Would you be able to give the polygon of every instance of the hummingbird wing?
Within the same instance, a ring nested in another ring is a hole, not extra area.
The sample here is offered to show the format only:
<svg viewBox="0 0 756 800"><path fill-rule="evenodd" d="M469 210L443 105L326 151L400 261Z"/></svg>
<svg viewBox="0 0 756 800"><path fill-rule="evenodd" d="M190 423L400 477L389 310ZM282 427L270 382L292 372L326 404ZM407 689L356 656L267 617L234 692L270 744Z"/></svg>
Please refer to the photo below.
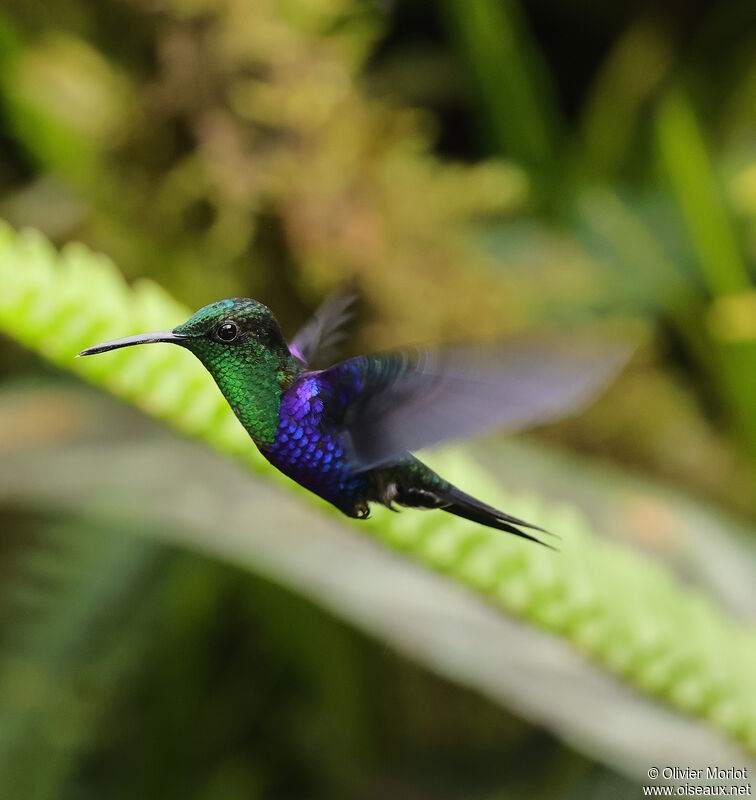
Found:
<svg viewBox="0 0 756 800"><path fill-rule="evenodd" d="M352 316L350 308L357 299L357 294L350 290L342 288L330 295L296 334L289 345L289 352L305 364L316 363L325 363L334 357L336 347L346 335L342 329Z"/></svg>
<svg viewBox="0 0 756 800"><path fill-rule="evenodd" d="M331 412L340 428L350 461L361 470L399 459L411 451L497 429L514 431L570 415L588 403L626 363L633 349L625 345L578 345L549 337L523 338L492 348L459 348L437 351L416 349L352 358L320 373Z"/></svg>

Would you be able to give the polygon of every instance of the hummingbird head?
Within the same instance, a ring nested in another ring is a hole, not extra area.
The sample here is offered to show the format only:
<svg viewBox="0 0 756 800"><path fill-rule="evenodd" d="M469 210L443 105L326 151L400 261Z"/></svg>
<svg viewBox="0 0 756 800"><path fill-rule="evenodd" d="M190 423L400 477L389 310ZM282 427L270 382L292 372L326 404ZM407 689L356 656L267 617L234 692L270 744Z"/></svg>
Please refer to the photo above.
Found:
<svg viewBox="0 0 756 800"><path fill-rule="evenodd" d="M300 367L295 358L291 355L275 318L265 305L249 298L236 298L219 301L204 307L182 324L172 330L138 335L110 341L83 350L78 356L90 355L139 344L161 342L177 344L189 350L198 358L213 377L234 411L255 440L262 444L271 442L278 422L278 402L284 388L290 384Z"/></svg>
<svg viewBox="0 0 756 800"><path fill-rule="evenodd" d="M179 337L181 344L194 352L201 360L219 358L225 353L230 354L240 349L253 350L260 348L276 351L282 348L287 349L285 341L275 318L267 306L251 298L235 298L224 300L205 306L171 332L172 336Z"/></svg>
<svg viewBox="0 0 756 800"><path fill-rule="evenodd" d="M239 360L239 355L242 351L248 354L265 350L275 352L288 349L277 322L270 310L260 302L249 298L233 298L219 301L203 307L186 321L172 330L136 335L103 343L83 350L78 356L91 355L140 344L162 342L177 344L190 350L212 371L212 364Z"/></svg>

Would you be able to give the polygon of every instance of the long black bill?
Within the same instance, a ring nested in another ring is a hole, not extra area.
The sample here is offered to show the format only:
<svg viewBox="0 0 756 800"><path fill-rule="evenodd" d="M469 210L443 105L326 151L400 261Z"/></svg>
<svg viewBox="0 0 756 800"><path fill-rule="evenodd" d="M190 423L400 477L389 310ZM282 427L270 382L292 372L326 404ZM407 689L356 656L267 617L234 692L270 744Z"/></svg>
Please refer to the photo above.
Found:
<svg viewBox="0 0 756 800"><path fill-rule="evenodd" d="M160 331L152 333L141 334L114 340L99 344L88 348L78 353L77 357L92 355L130 346L149 343L157 343L162 342L180 344L188 338L187 336L175 333L171 331Z"/></svg>

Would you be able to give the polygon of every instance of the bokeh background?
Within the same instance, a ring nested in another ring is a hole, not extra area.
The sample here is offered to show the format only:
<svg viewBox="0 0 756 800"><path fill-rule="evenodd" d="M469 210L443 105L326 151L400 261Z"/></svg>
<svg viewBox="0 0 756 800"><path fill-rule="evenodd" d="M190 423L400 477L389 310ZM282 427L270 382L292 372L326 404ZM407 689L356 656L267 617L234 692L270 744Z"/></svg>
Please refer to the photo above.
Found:
<svg viewBox="0 0 756 800"><path fill-rule="evenodd" d="M642 554L644 568L666 570L713 602L750 636L756 611L756 8L749 0L593 3L556 0L279 0L5 0L0 7L0 217L15 229L34 228L57 247L76 240L112 259L129 282L149 277L192 309L226 296L254 296L272 307L291 334L332 288L352 279L362 294L347 353L424 340L488 339L543 325L620 327L640 344L632 362L609 392L581 416L508 441L489 438L466 451L509 491L586 517L601 536ZM11 798L380 798L637 797L650 747L674 736L683 768L709 747L737 767L753 755L698 721L645 696L529 623L503 616L448 580L426 574L280 485L271 487L197 444L189 443L17 344L7 325L0 341L0 796ZM251 530L274 532L250 547Z"/></svg>

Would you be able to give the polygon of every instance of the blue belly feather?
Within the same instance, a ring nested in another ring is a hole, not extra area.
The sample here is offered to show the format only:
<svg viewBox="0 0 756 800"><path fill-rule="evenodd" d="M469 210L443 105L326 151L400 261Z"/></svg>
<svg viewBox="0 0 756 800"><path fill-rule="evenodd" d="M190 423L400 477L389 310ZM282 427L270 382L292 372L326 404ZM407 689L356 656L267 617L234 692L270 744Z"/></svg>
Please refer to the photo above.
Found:
<svg viewBox="0 0 756 800"><path fill-rule="evenodd" d="M347 462L343 440L327 409L331 387L322 380L322 373L307 373L297 378L282 397L279 410L279 422L272 444L263 450L265 457L276 467L288 476L347 513L353 514L355 503L365 497L369 483L368 473L353 471Z"/></svg>

